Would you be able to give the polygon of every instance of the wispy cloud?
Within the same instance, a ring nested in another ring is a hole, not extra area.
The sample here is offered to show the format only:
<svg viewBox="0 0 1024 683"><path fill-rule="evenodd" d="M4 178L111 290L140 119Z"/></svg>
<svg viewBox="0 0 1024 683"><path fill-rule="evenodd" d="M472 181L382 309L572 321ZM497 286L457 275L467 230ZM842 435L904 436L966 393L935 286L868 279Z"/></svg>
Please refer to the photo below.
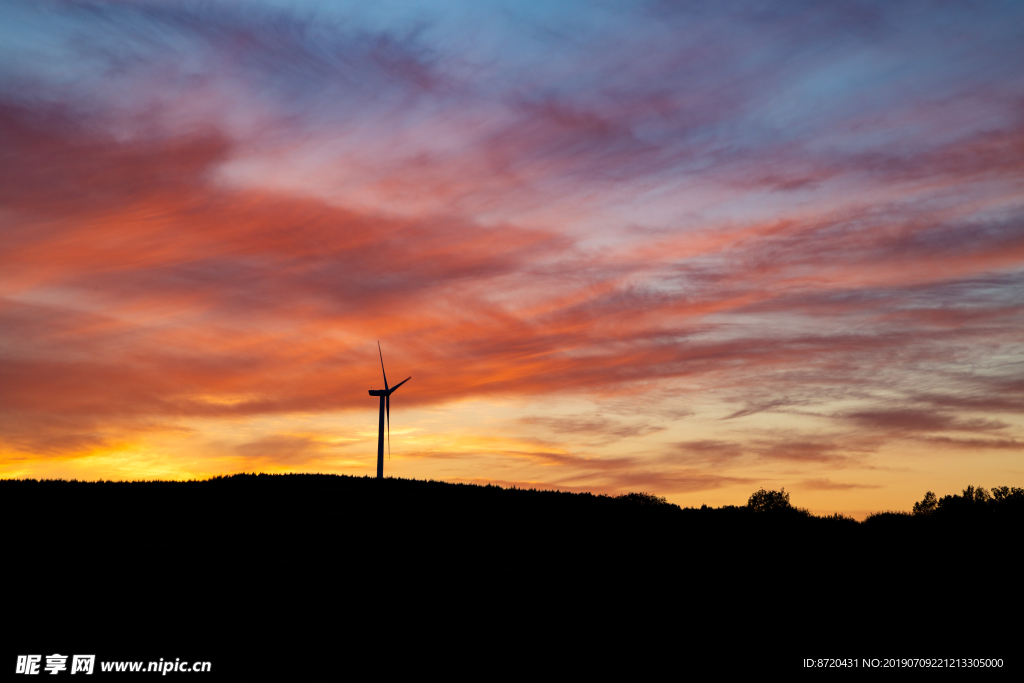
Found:
<svg viewBox="0 0 1024 683"><path fill-rule="evenodd" d="M880 410L855 412L844 415L843 417L859 425L878 430L889 430L903 433L927 431L951 431L986 432L1003 429L1009 426L1005 423L987 419L964 419L945 413L922 409L898 407Z"/></svg>
<svg viewBox="0 0 1024 683"><path fill-rule="evenodd" d="M817 479L807 479L802 481L797 484L798 487L803 489L827 491L841 491L855 489L863 489L880 488L880 485L851 483L841 482L834 482L828 479L822 478Z"/></svg>
<svg viewBox="0 0 1024 683"><path fill-rule="evenodd" d="M522 424L529 426L538 426L555 433L567 435L577 435L587 438L595 438L606 441L614 441L626 438L644 436L666 430L664 426L648 424L632 424L599 416L553 417L536 416L528 416L519 419Z"/></svg>

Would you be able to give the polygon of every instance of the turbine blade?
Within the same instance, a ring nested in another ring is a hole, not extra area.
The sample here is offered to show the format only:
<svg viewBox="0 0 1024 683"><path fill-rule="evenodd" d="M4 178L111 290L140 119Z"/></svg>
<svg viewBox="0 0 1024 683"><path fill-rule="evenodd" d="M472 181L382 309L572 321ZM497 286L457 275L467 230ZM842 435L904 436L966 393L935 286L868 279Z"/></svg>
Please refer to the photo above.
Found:
<svg viewBox="0 0 1024 683"><path fill-rule="evenodd" d="M386 372L384 371L384 367L383 363L382 356L380 349L379 340L378 343L378 347L381 363L382 369L382 373L384 376L385 390L388 390L388 385L386 377Z"/></svg>
<svg viewBox="0 0 1024 683"><path fill-rule="evenodd" d="M390 428L389 423L390 401L390 394L388 394L386 398L386 411L387 427L388 447L389 461L390 459Z"/></svg>
<svg viewBox="0 0 1024 683"><path fill-rule="evenodd" d="M403 384L411 379L411 376L410 376L398 384L393 387L389 390L389 394L392 393Z"/></svg>

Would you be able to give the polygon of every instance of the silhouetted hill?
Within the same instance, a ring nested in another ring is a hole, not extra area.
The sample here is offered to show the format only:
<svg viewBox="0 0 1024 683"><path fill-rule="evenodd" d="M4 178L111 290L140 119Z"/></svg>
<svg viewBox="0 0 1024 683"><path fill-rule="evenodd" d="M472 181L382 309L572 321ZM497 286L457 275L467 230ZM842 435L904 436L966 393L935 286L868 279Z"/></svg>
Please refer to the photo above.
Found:
<svg viewBox="0 0 1024 683"><path fill-rule="evenodd" d="M1021 505L984 502L960 515L955 500L927 514L879 514L861 523L840 516L816 517L767 497L765 506L683 509L643 493L614 497L396 479L264 474L225 477L199 482L135 482L0 481L0 508L8 533L7 586L17 586L20 638L36 650L96 648L108 658L203 657L240 680L302 672L301 680L346 678L368 661L433 667L467 652L531 667L553 659L608 667L629 659L634 674L725 649L741 662L778 665L797 672L803 657L1008 657L1003 632L977 614L983 609L1017 609L1017 561L1010 559L1021 531Z"/></svg>

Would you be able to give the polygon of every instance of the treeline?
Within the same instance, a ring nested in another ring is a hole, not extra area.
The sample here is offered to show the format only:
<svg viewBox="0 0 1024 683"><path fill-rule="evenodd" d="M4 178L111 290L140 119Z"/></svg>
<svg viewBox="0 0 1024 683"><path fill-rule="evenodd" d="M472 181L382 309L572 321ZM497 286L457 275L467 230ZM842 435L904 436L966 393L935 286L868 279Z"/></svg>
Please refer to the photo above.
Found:
<svg viewBox="0 0 1024 683"><path fill-rule="evenodd" d="M959 494L946 495L940 498L932 491L927 491L921 501L915 503L911 512L891 511L872 513L864 520L867 524L912 518L938 520L953 522L980 522L1005 519L1024 520L1024 488L1004 486L993 487L991 491L979 486L969 485ZM779 491L761 489L750 496L746 508L754 513L761 514L767 513L779 518L792 517L815 518L835 521L852 522L853 518L838 513L822 516L815 516L807 509L793 506L790 501L790 494L783 489Z"/></svg>
<svg viewBox="0 0 1024 683"><path fill-rule="evenodd" d="M789 491L761 489L751 494L745 506L682 508L661 497L644 492L632 492L616 496L547 490L390 478L379 481L371 477L324 474L285 474L245 473L190 481L136 481L0 480L0 512L7 520L29 524L56 516L66 523L73 518L103 518L123 524L143 513L155 513L183 520L204 514L221 513L235 516L279 514L327 515L376 508L444 511L450 507L462 511L471 508L476 515L506 511L519 520L556 513L588 513L601 517L621 515L628 520L636 515L654 515L676 519L715 516L732 519L767 519L780 520L812 519L844 523L856 522L853 518L842 514L816 515L791 503ZM910 512L887 511L870 514L866 521L884 518L974 519L988 515L1009 516L1024 514L1024 488L999 486L988 489L970 484L960 493L939 497L929 490Z"/></svg>
<svg viewBox="0 0 1024 683"><path fill-rule="evenodd" d="M960 495L946 495L939 499L933 491L926 492L922 500L913 505L913 514L917 516L954 517L996 514L1021 514L1024 510L1024 488L1003 486L992 487L991 493L983 487L968 485Z"/></svg>

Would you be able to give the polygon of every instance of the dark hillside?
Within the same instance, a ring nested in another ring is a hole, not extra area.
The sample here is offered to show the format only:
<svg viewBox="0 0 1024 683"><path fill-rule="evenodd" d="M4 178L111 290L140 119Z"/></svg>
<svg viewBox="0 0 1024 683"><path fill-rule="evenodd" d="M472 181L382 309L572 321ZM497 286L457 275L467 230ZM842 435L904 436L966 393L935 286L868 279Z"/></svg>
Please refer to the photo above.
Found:
<svg viewBox="0 0 1024 683"><path fill-rule="evenodd" d="M1019 504L953 513L958 504L948 502L932 514L879 514L860 524L842 517L820 518L790 507L755 512L753 507L683 509L642 493L619 497L327 475L238 475L199 482L0 481L0 510L8 530L7 585L17 586L22 639L37 648L93 646L112 659L119 643L125 658L139 658L139 647L160 656L207 658L236 673L301 671L330 680L340 663L374 661L375 653L396 664L441 660L465 650L530 667L553 655L567 661L611 664L658 644L654 653L630 664L638 670L724 647L744 661L773 661L794 672L803 657L1008 657L987 609L1017 609L1018 560L1011 559L1022 528Z"/></svg>

